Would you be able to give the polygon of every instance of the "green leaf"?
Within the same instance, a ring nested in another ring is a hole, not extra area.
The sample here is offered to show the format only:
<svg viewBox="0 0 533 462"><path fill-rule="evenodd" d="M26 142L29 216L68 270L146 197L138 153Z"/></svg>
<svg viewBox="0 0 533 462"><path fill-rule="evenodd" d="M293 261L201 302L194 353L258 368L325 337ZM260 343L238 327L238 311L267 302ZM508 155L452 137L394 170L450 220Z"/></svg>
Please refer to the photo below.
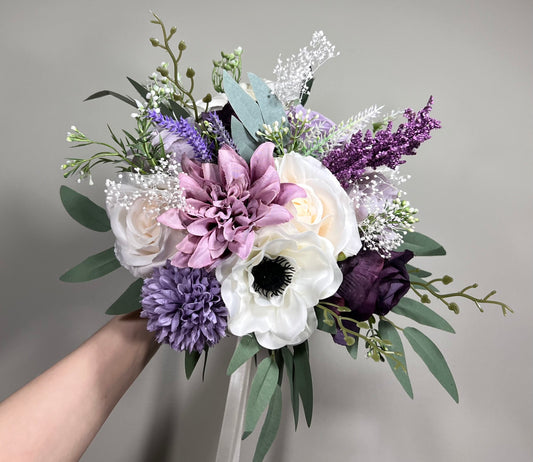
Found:
<svg viewBox="0 0 533 462"><path fill-rule="evenodd" d="M146 101L146 97L149 92L147 88L129 77L126 78L135 89L142 98ZM137 107L136 103L134 107Z"/></svg>
<svg viewBox="0 0 533 462"><path fill-rule="evenodd" d="M113 91L107 90L103 90L92 94L83 101L87 101L92 100L107 96L112 96L136 108L137 108L137 104L136 104L135 100L127 96L124 96L120 94Z"/></svg>
<svg viewBox="0 0 533 462"><path fill-rule="evenodd" d="M173 113L175 118L178 119L181 117L186 118L190 117L191 114L179 104L172 100L170 100L169 103L171 109Z"/></svg>
<svg viewBox="0 0 533 462"><path fill-rule="evenodd" d="M434 376L456 402L459 401L456 385L450 370L442 354L436 345L426 336L421 332L416 329L411 327L407 327L402 331L414 350L424 362Z"/></svg>
<svg viewBox="0 0 533 462"><path fill-rule="evenodd" d="M412 250L415 256L431 256L446 255L446 251L441 245L431 238L419 232L408 232L404 237L404 243L396 250L400 252L407 249Z"/></svg>
<svg viewBox="0 0 533 462"><path fill-rule="evenodd" d="M266 417L261 431L259 437L253 459L253 462L262 462L269 449L274 441L280 426L282 410L282 395L280 386L278 385L275 389L271 399Z"/></svg>
<svg viewBox="0 0 533 462"><path fill-rule="evenodd" d="M410 398L413 398L413 393L411 383L409 378L403 345L399 334L394 326L389 322L385 320L380 320L378 328L379 334L382 339L391 342L390 350L401 355L396 357L403 367L400 367L393 359L386 357L388 363L395 376L403 388Z"/></svg>
<svg viewBox="0 0 533 462"><path fill-rule="evenodd" d="M133 282L115 302L110 306L106 312L106 314L112 315L116 315L125 314L135 311L141 308L140 297L143 284L143 279L139 278Z"/></svg>
<svg viewBox="0 0 533 462"><path fill-rule="evenodd" d="M64 207L68 214L75 220L82 225L94 231L105 232L111 229L110 223L106 211L85 196L66 186L62 185L60 188L60 197Z"/></svg>
<svg viewBox="0 0 533 462"><path fill-rule="evenodd" d="M317 307L315 307L315 313L318 321L318 325L317 328L322 331L326 332L330 334L335 334L337 331L337 329L334 321L332 325L326 323L324 317L326 312L322 309Z"/></svg>
<svg viewBox="0 0 533 462"><path fill-rule="evenodd" d="M308 99L312 86L314 82L314 78L310 78L312 79L307 80L304 85L304 90L302 93L300 100L300 104L304 107Z"/></svg>
<svg viewBox="0 0 533 462"><path fill-rule="evenodd" d="M239 84L235 81L231 75L224 71L223 76L223 82L224 90L230 104L237 116L252 138L257 141L257 137L256 132L262 128L263 120L259 106L253 98L241 88Z"/></svg>
<svg viewBox="0 0 533 462"><path fill-rule="evenodd" d="M281 350L290 386L291 400L292 407L295 426L295 430L297 429L299 417L299 396L295 386L294 385L294 362L292 354L288 347L283 347Z"/></svg>
<svg viewBox="0 0 533 462"><path fill-rule="evenodd" d="M117 259L116 259L113 246L112 247L104 251L89 257L79 264L65 273L59 279L64 282L83 282L99 278L117 269L121 266Z"/></svg>
<svg viewBox="0 0 533 462"><path fill-rule="evenodd" d="M270 356L262 360L258 367L251 385L246 410L244 428L242 439L247 438L253 431L261 415L268 405L276 388L279 374L279 370L276 361Z"/></svg>
<svg viewBox="0 0 533 462"><path fill-rule="evenodd" d="M313 407L313 394L312 379L309 361L308 345L307 342L294 346L294 385L298 393L301 398L307 425L310 426L312 417Z"/></svg>
<svg viewBox="0 0 533 462"><path fill-rule="evenodd" d="M410 278L413 275L421 278L425 278L431 276L432 273L429 272L416 267L409 264L406 264L406 268L409 273Z"/></svg>
<svg viewBox="0 0 533 462"><path fill-rule="evenodd" d="M234 372L249 359L259 352L261 348L253 334L248 334L248 335L241 337L240 341L231 359L227 369L227 375L231 375Z"/></svg>
<svg viewBox="0 0 533 462"><path fill-rule="evenodd" d="M264 123L271 126L276 120L281 124L282 117L287 117L283 105L264 81L253 73L248 73L249 80L252 86L254 94L260 109Z"/></svg>
<svg viewBox="0 0 533 462"><path fill-rule="evenodd" d="M194 351L190 353L187 351L185 351L185 368L186 378L189 380L201 356L201 353Z"/></svg>
<svg viewBox="0 0 533 462"><path fill-rule="evenodd" d="M239 120L232 116L231 121L231 135L234 141L237 148L239 155L249 162L251 157L255 150L257 143L251 138L246 130L242 124Z"/></svg>
<svg viewBox="0 0 533 462"><path fill-rule="evenodd" d="M353 359L357 359L358 347L359 337L355 336L353 336L354 340L354 344L352 345L346 345L346 348L348 352Z"/></svg>
<svg viewBox="0 0 533 462"><path fill-rule="evenodd" d="M425 325L446 331L446 332L455 333L453 327L443 318L425 305L415 300L405 297L403 297L397 305L392 310L393 313L408 317L421 324Z"/></svg>

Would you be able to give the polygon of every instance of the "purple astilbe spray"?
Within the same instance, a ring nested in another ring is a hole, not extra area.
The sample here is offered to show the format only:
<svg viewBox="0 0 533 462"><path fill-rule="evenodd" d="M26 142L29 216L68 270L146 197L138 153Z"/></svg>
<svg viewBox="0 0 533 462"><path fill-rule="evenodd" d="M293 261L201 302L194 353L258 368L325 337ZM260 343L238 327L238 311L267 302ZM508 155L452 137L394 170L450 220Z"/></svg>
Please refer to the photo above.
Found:
<svg viewBox="0 0 533 462"><path fill-rule="evenodd" d="M425 107L417 113L408 108L403 112L407 122L399 125L396 131L392 132L392 124L390 120L385 129L376 132L374 137L369 129L363 136L362 131L357 131L345 145L333 150L323 159L323 163L337 178L342 185L346 188L356 179L362 175L367 167L375 169L380 166L385 166L393 169L405 162L401 156L414 155L421 143L431 138L430 134L431 130L440 128L441 124L438 120L431 118L429 114L434 99L430 97Z"/></svg>
<svg viewBox="0 0 533 462"><path fill-rule="evenodd" d="M202 114L202 119L210 124L210 131L216 138L217 143L220 147L224 145L230 146L232 149L237 150L234 142L232 138L224 126L223 122L218 115L214 112L207 112Z"/></svg>
<svg viewBox="0 0 533 462"><path fill-rule="evenodd" d="M203 269L178 268L167 262L165 266L156 268L150 278L145 279L142 289L142 305L141 318L148 318L147 330L157 333L156 339L160 343L168 343L172 349L179 351L193 351L202 352L205 347L210 347L219 342L225 335L228 313L220 294L220 285L214 274Z"/></svg>
<svg viewBox="0 0 533 462"><path fill-rule="evenodd" d="M165 129L183 138L191 146L192 146L196 154L195 158L202 162L209 162L213 160L214 155L198 132L185 118L181 117L177 120L150 109L148 115L152 121L160 127Z"/></svg>

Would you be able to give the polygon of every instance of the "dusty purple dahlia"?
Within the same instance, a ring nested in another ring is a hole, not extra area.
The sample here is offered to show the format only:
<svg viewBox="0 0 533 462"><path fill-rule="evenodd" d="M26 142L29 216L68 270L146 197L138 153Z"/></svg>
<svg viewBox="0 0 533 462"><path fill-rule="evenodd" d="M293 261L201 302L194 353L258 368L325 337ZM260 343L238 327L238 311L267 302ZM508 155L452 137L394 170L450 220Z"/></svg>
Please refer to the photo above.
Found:
<svg viewBox="0 0 533 462"><path fill-rule="evenodd" d="M168 343L174 350L191 352L193 351L202 352L206 346L210 347L217 343L225 334L227 322L227 310L220 295L220 285L213 274L203 269L177 268L168 262L165 266L155 269L152 276L144 281L141 298L142 310L140 316L148 319L147 330L158 333L156 338L159 343Z"/></svg>

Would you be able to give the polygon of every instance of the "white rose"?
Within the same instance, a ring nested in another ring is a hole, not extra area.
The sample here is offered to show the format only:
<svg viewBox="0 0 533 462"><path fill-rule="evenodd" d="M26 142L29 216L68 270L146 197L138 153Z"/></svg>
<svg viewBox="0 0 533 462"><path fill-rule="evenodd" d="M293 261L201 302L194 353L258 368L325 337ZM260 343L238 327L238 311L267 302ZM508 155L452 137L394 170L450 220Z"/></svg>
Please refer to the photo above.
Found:
<svg viewBox="0 0 533 462"><path fill-rule="evenodd" d="M173 230L157 222L157 213L154 213L155 201L139 194L142 190L132 179L131 175L124 175L125 179L119 184L114 183L119 189L121 195L132 197L138 196L129 207L120 204L113 200L113 195L117 190L108 190L107 211L110 221L111 227L116 239L115 246L115 254L120 264L136 277L148 277L154 268L165 264L166 260L172 258L176 252L176 245L184 238L184 232Z"/></svg>
<svg viewBox="0 0 533 462"><path fill-rule="evenodd" d="M242 336L253 332L259 344L268 349L277 349L287 345L295 345L304 341L316 330L317 322L314 307L320 300L334 294L342 281L342 274L338 266L331 242L312 232L300 232L289 223L282 225L261 228L257 233L253 248L248 258L244 261L235 255L223 260L216 270L217 279L221 282L221 294L229 313L228 328L235 335Z"/></svg>
<svg viewBox="0 0 533 462"><path fill-rule="evenodd" d="M358 227L353 204L347 194L333 174L315 158L301 155L292 151L276 161L281 182L288 182L295 183L306 191L307 197L293 200L292 204L295 208L290 210L295 216L293 220L294 225L301 231L310 230L327 239L333 244L336 256L342 252L347 256L352 256L358 253L362 246L358 231Z"/></svg>

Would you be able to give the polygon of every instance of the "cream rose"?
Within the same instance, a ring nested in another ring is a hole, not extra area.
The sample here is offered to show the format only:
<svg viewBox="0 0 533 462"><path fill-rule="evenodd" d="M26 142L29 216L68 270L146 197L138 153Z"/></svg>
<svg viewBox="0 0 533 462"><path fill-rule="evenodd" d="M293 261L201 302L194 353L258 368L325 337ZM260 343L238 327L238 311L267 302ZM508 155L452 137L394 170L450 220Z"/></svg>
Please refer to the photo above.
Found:
<svg viewBox="0 0 533 462"><path fill-rule="evenodd" d="M336 256L342 252L347 256L352 256L358 253L362 246L358 231L356 216L353 205L347 194L333 174L316 159L291 152L279 159L277 166L281 182L289 182L294 183L303 188L308 195L304 198L293 200L291 211L294 216L293 223L301 231L310 230L332 242Z"/></svg>
<svg viewBox="0 0 533 462"><path fill-rule="evenodd" d="M288 222L283 225L264 227L257 232L253 248L248 258L244 261L235 255L222 261L216 270L216 276L221 284L221 294L229 313L228 328L235 335L242 336L253 332L259 344L268 349L277 349L287 345L295 345L304 341L316 330L317 322L314 307L320 300L333 295L341 284L342 274L337 264L332 244L312 231L300 232Z"/></svg>
<svg viewBox="0 0 533 462"><path fill-rule="evenodd" d="M115 236L115 254L120 264L136 277L148 277L154 268L165 264L166 260L172 257L176 252L176 246L184 236L184 232L173 230L157 222L157 215L153 209L156 205L154 198L149 199L144 195L139 194L142 190L135 183L130 175L125 175L120 184L114 183L117 188L122 196L136 197L131 205L126 206L114 200L117 189L108 187L107 210L112 230Z"/></svg>

